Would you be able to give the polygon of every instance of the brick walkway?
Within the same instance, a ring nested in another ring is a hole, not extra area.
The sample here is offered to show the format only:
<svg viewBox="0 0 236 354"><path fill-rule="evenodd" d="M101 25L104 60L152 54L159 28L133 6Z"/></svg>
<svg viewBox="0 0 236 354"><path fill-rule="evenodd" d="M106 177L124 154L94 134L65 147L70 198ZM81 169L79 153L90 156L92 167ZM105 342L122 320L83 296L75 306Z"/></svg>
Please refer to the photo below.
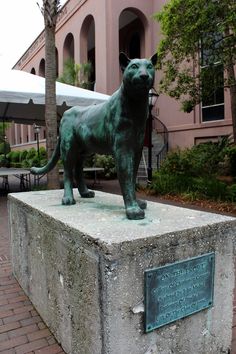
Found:
<svg viewBox="0 0 236 354"><path fill-rule="evenodd" d="M13 276L10 259L10 249L8 223L7 208L7 198L4 196L0 196L0 354L61 354L65 353L58 344L53 336L50 332ZM116 182L109 181L100 185L101 190L112 193L119 193L119 188ZM236 298L235 296L234 307L233 336L231 354L236 354ZM154 197L150 197L149 199L158 201Z"/></svg>
<svg viewBox="0 0 236 354"><path fill-rule="evenodd" d="M8 230L7 205L6 197L0 196L0 354L23 354L27 353L32 354L61 354L65 352L62 349L58 344L30 302L13 276L10 259L9 234Z"/></svg>

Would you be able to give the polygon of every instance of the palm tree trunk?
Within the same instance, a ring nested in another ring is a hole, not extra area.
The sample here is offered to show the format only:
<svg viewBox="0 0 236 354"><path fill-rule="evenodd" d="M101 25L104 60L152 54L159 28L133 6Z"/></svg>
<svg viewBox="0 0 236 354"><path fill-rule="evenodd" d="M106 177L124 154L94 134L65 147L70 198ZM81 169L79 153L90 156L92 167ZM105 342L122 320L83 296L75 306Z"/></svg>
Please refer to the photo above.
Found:
<svg viewBox="0 0 236 354"><path fill-rule="evenodd" d="M50 26L45 26L45 90L45 111L46 133L46 145L48 157L49 158L51 157L56 145L57 139L57 119L56 96L56 66L55 43L55 24ZM47 178L47 183L48 189L55 189L59 188L59 178L58 167L48 173Z"/></svg>

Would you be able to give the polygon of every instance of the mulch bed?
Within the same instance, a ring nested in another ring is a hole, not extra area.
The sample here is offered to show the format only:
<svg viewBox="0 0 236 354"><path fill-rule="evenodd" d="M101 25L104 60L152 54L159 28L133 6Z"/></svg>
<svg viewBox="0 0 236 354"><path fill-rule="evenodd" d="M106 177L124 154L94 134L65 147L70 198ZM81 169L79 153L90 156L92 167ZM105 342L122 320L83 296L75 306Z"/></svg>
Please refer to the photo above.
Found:
<svg viewBox="0 0 236 354"><path fill-rule="evenodd" d="M234 216L236 217L236 203L207 200L203 199L193 200L193 201L183 196L171 195L157 195L153 193L149 190L145 188L137 190L143 197L143 198L147 197L151 200L160 202L173 204L177 206L180 206L188 208L192 208L205 211L223 214Z"/></svg>
<svg viewBox="0 0 236 354"><path fill-rule="evenodd" d="M183 197L179 196L166 195L164 196L158 196L159 201L160 200L173 202L182 206L191 208L192 207L203 210L213 212L224 214L228 214L234 216L236 216L236 203L222 202L213 201L209 200L195 200L193 201L187 200Z"/></svg>

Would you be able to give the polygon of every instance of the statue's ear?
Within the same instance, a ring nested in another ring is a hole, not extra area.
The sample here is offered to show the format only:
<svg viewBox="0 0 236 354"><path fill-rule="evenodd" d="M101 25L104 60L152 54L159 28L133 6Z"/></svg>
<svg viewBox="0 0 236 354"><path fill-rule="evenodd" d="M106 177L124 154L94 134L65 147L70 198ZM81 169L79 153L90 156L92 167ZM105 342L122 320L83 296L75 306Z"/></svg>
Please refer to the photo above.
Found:
<svg viewBox="0 0 236 354"><path fill-rule="evenodd" d="M155 68L155 65L156 67L158 56L157 58L157 53L155 53L150 59L150 60Z"/></svg>
<svg viewBox="0 0 236 354"><path fill-rule="evenodd" d="M122 72L124 72L125 68L126 68L130 61L130 60L126 55L125 53L121 52L119 56L120 67L121 67Z"/></svg>

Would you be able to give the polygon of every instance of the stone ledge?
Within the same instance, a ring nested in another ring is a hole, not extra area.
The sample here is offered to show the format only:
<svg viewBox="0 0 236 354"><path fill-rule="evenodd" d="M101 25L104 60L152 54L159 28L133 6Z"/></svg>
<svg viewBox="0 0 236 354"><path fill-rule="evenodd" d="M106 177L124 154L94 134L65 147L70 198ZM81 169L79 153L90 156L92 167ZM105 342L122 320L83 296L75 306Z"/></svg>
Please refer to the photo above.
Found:
<svg viewBox="0 0 236 354"><path fill-rule="evenodd" d="M42 317L60 342L67 353L94 354L140 354L157 353L168 354L171 350L176 354L190 353L199 354L220 353L230 347L233 309L234 265L233 243L236 232L236 219L231 217L156 203L149 202L145 220L131 221L126 219L123 201L120 196L97 192L94 199L81 199L77 194L77 204L69 207L61 205L63 190L10 194L9 199L10 220L12 241L12 254L14 273ZM144 334L142 312L132 310L142 303L144 294L144 270L197 256L209 252L215 252L216 260L214 307L161 328L148 334Z"/></svg>
<svg viewBox="0 0 236 354"><path fill-rule="evenodd" d="M52 191L26 192L24 193L13 193L9 195L9 199L13 198L26 205L49 217L53 218L71 228L78 229L91 237L107 244L127 242L139 239L171 233L215 224L235 220L235 218L217 214L200 211L158 203L148 202L148 206L146 212L146 218L142 220L127 220L124 209L123 200L120 196L96 191L95 198L88 199L79 197L77 190L73 190L77 204L70 206L65 206L61 205L61 201L63 194L63 190L54 190Z"/></svg>

